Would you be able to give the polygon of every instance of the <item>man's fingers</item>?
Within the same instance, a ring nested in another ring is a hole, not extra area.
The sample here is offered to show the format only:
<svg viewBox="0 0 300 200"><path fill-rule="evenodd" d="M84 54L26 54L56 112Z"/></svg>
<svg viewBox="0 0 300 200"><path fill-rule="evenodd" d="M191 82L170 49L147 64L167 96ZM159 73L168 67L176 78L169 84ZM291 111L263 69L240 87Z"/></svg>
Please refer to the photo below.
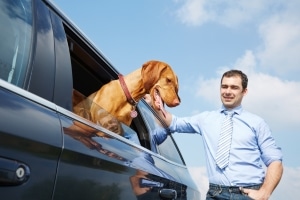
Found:
<svg viewBox="0 0 300 200"><path fill-rule="evenodd" d="M241 187L239 188L242 193L244 194L248 194L248 189Z"/></svg>

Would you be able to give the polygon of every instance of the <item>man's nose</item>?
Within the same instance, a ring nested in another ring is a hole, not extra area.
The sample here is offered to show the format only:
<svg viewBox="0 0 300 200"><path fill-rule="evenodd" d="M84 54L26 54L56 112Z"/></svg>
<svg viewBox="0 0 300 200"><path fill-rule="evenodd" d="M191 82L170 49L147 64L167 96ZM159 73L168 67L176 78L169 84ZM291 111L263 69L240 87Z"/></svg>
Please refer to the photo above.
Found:
<svg viewBox="0 0 300 200"><path fill-rule="evenodd" d="M230 88L226 88L228 89L225 89L225 94L230 94L231 93L231 89Z"/></svg>

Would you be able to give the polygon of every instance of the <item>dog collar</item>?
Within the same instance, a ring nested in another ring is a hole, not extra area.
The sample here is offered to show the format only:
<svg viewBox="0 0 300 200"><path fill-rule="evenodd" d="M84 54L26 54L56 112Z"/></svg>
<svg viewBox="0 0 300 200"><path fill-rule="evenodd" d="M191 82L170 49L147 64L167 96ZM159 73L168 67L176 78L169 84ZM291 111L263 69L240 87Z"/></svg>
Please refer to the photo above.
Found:
<svg viewBox="0 0 300 200"><path fill-rule="evenodd" d="M137 116L137 113L135 109L137 104L137 103L132 97L125 82L124 78L122 74L120 74L118 75L120 84L123 91L126 97L128 104L129 102L132 106L132 110L130 114L131 117L134 118Z"/></svg>

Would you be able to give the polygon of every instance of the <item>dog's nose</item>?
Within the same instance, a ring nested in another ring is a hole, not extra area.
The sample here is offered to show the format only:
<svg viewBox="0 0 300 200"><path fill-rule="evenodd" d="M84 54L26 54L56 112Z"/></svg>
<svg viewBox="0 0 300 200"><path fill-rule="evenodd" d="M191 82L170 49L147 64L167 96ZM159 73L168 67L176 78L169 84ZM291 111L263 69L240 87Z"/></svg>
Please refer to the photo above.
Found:
<svg viewBox="0 0 300 200"><path fill-rule="evenodd" d="M174 99L173 104L174 106L178 106L180 103L180 99Z"/></svg>

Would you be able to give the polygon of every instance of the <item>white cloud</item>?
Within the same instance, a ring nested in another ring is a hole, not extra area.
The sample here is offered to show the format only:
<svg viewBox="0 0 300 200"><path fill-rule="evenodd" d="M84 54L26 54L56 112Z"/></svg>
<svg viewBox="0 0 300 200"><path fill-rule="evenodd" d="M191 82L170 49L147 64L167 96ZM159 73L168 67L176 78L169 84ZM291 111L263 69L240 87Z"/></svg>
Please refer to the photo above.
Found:
<svg viewBox="0 0 300 200"><path fill-rule="evenodd" d="M281 180L279 184L273 194L271 200L293 199L295 199L295 194L297 194L299 190L300 186L300 167L294 167L296 168L288 167L284 167L284 172Z"/></svg>
<svg viewBox="0 0 300 200"><path fill-rule="evenodd" d="M281 180L270 199L271 200L293 199L294 199L300 187L300 167L284 167L284 172ZM198 166L200 167L195 167L189 168L190 173L199 189L201 193L201 199L205 199L206 194L208 187L208 178L206 172L206 168L202 166Z"/></svg>
<svg viewBox="0 0 300 200"><path fill-rule="evenodd" d="M246 0L241 0L237 1L233 0L185 0L183 1L174 1L182 3L181 7L176 11L176 15L183 24L194 26L199 26L207 22L215 22L230 27L234 27L239 25L244 22L246 22L258 17L264 11L269 7L268 5L273 2L266 0L268 1L254 0L250 1Z"/></svg>
<svg viewBox="0 0 300 200"><path fill-rule="evenodd" d="M299 8L300 10L300 5L299 3L295 5L290 5L286 6L290 9L285 9L284 12L279 13L272 15L262 23L259 27L259 34L263 41L263 43L258 53L257 54L260 61L260 65L276 72L279 74L282 73L299 71L300 58L299 54L300 50L300 20L299 22L300 15ZM295 12L293 7L298 7L298 10Z"/></svg>
<svg viewBox="0 0 300 200"><path fill-rule="evenodd" d="M201 193L201 199L205 199L207 190L208 190L209 184L208 178L206 172L206 168L203 166L199 166L201 167L189 167L189 170L192 177L199 190Z"/></svg>
<svg viewBox="0 0 300 200"><path fill-rule="evenodd" d="M197 95L198 96L216 106L220 105L220 99L219 92L218 92L220 88L220 78L205 79L202 77L200 77L196 87L194 87L198 89L196 93Z"/></svg>
<svg viewBox="0 0 300 200"><path fill-rule="evenodd" d="M260 115L267 120L267 121L274 130L278 132L292 132L296 133L299 131L300 127L299 121L300 117L300 82L290 81L285 81L273 76L261 73L254 73L249 75L249 80L248 93L244 101L244 106L249 110Z"/></svg>
<svg viewBox="0 0 300 200"><path fill-rule="evenodd" d="M283 74L299 72L300 70L299 64L300 60L299 51L300 53L300 11L300 0L291 0L287 1L281 0L251 0L253 1L245 0L236 1L234 0L180 0L182 1L175 1L182 4L176 11L176 15L183 24L194 26L199 26L205 23L214 22L229 27L237 27L242 24L252 23L253 27L257 27L257 32L262 40L262 43L254 53L259 64L262 68L267 69L278 74Z"/></svg>
<svg viewBox="0 0 300 200"><path fill-rule="evenodd" d="M213 17L211 14L206 11L204 7L205 7L206 1L204 0L188 0L176 11L176 15L180 20L183 24L194 26L200 25L212 19Z"/></svg>

